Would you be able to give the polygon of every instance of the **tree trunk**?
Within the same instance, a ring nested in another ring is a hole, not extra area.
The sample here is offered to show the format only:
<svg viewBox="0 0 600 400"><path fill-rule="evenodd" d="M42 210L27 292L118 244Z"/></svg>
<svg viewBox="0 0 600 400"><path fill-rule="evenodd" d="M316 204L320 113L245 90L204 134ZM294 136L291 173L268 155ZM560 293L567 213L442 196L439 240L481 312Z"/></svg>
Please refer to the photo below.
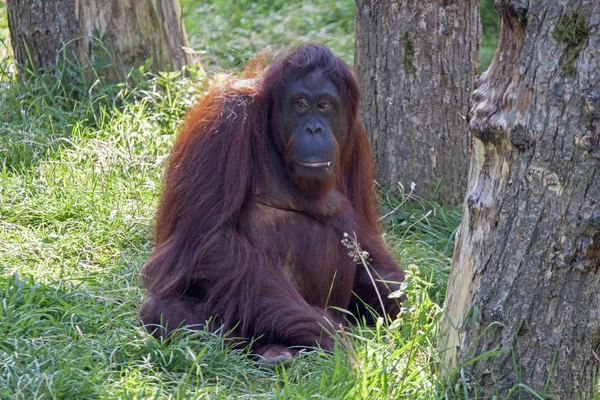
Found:
<svg viewBox="0 0 600 400"><path fill-rule="evenodd" d="M596 395L600 360L600 118L600 10L597 0L565 0L560 3L517 0L495 0L502 22L498 47L490 68L477 80L469 115L469 126L475 140L461 227L456 244L446 301L448 319L442 326L443 337L440 344L444 361L451 368L462 365L481 397L522 393L522 399L532 397L523 384L545 396L567 399L591 398Z"/></svg>
<svg viewBox="0 0 600 400"><path fill-rule="evenodd" d="M7 6L9 26L15 58L20 67L38 70L55 66L62 52L76 55L82 63L107 60L111 65L109 72L109 80L121 80L126 77L130 69L142 65L146 60L151 59L153 71L170 70L177 70L191 62L191 57L183 48L189 46L177 0L146 0L142 1L126 0L26 0L8 0Z"/></svg>
<svg viewBox="0 0 600 400"><path fill-rule="evenodd" d="M452 1L429 1L356 0L355 26L356 32L355 68L360 79L364 95L361 111L361 117L369 134L375 158L378 181L388 185L417 183L416 193L422 196L436 199L447 203L456 204L463 200L467 179L468 156L471 141L465 118L474 77L481 32L477 2L468 0Z"/></svg>

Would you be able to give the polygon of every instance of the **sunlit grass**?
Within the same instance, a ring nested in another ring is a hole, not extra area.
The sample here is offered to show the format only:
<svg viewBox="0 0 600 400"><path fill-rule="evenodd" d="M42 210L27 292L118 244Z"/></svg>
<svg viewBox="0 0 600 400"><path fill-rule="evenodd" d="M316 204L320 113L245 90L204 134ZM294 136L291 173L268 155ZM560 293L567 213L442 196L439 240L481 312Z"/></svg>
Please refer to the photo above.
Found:
<svg viewBox="0 0 600 400"><path fill-rule="evenodd" d="M200 58L208 70L238 68L259 52L266 49L276 51L307 42L318 42L329 46L351 66L353 62L354 47L354 25L353 20L354 2L350 0L334 1L328 0L293 1L271 0L258 2L246 0L238 1L228 1L212 0L208 1L185 0L181 1L186 30L193 48L201 52Z"/></svg>
<svg viewBox="0 0 600 400"><path fill-rule="evenodd" d="M8 56L12 54L10 47L10 36L8 28L8 22L6 10L6 4L0 1L0 64L4 60L8 58ZM0 74L2 74L2 67L0 67Z"/></svg>

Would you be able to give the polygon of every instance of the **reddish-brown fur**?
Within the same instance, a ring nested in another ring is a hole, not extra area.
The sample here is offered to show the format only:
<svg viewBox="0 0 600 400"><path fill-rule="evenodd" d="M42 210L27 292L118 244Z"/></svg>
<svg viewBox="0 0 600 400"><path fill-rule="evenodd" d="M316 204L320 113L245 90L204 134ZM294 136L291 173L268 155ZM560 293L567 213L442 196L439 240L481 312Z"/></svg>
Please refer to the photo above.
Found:
<svg viewBox="0 0 600 400"><path fill-rule="evenodd" d="M405 275L389 254L380 236L377 219L377 205L373 187L373 163L365 132L357 117L359 98L358 84L347 66L322 45L307 45L274 62L265 72L256 72L251 78L229 82L214 89L188 113L170 157L156 222L156 246L142 273L149 294L139 314L144 324L166 324L167 332L182 324L203 326L210 317L217 326L236 327L236 336L258 339L256 347L272 345L332 348L333 340L328 332L342 318L329 307L339 307L371 317L365 308L381 309L376 290L362 265L358 267L341 242L344 233L355 234L362 248L369 252L376 279L401 282ZM339 162L329 182L314 182L291 176L286 165L286 146L272 129L280 117L280 96L286 84L296 77L305 75L317 67L329 76L344 101L349 124L348 138L342 149L338 148ZM377 286L389 315L398 312L398 302L386 296L399 285L378 281Z"/></svg>

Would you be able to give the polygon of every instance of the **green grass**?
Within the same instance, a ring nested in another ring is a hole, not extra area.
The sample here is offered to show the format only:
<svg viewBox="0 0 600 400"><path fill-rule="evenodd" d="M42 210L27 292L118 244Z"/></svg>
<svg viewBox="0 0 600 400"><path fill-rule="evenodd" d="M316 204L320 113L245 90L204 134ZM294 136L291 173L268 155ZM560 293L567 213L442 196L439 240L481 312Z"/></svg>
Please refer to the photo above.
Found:
<svg viewBox="0 0 600 400"><path fill-rule="evenodd" d="M151 249L152 222L161 185L164 162L185 109L204 91L204 76L183 77L173 73L133 80L127 84L106 84L92 79L70 60L64 60L55 76L42 78L32 74L26 85L16 79L6 50L0 64L0 399L75 398L320 398L368 399L462 398L463 387L441 379L438 371L435 329L444 295L455 230L460 218L460 209L445 209L433 203L410 199L398 188L380 191L387 240L407 271L406 294L402 317L389 326L357 327L344 333L350 349L327 356L319 352L305 353L285 366L269 367L250 360L246 351L228 349L218 333L181 334L167 343L150 338L138 325L136 312L144 293L137 273ZM208 71L236 68L268 44L279 48L305 41L320 40L351 63L353 50L353 2L231 2L182 0L187 31L195 48L208 52L201 57ZM0 47L8 38L4 3L0 2Z"/></svg>
<svg viewBox="0 0 600 400"><path fill-rule="evenodd" d="M200 58L204 66L209 70L238 68L244 65L246 61L264 49L275 51L303 43L316 41L335 49L336 53L352 66L354 50L354 25L353 20L354 2L349 0L338 1L324 0L314 0L299 2L292 2L281 0L269 0L257 2L249 0L235 1L210 0L201 2L197 0L180 0L184 17L185 28L193 48L202 52Z"/></svg>
<svg viewBox="0 0 600 400"><path fill-rule="evenodd" d="M9 47L10 49L9 40L10 40L8 28L8 23L6 9L6 4L1 2L0 3L0 62L6 59L9 54Z"/></svg>
<svg viewBox="0 0 600 400"><path fill-rule="evenodd" d="M485 71L491 63L496 47L498 39L498 33L500 29L500 19L494 7L494 0L482 0L479 5L483 31L483 35L478 60L478 67L481 72Z"/></svg>

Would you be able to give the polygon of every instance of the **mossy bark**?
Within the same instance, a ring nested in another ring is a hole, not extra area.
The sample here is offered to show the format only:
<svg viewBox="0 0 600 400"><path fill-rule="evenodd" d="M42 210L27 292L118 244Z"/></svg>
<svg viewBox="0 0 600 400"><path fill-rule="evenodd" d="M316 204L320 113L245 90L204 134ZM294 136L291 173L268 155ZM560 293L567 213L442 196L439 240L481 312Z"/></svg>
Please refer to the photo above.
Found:
<svg viewBox="0 0 600 400"><path fill-rule="evenodd" d="M446 299L447 318L442 325L441 356L450 370L462 366L472 389L482 398L500 397L533 398L527 387L537 391L543 398L586 399L597 397L600 345L600 71L597 64L600 59L600 8L595 0L569 0L561 3L496 0L495 4L502 19L498 48L490 67L477 81L468 117L470 129L475 139L461 226L457 238ZM565 33L567 25L574 29Z"/></svg>
<svg viewBox="0 0 600 400"><path fill-rule="evenodd" d="M189 46L182 21L178 0L148 0L144 1L124 0L54 0L50 1L34 0L7 0L8 19L15 58L22 73L26 67L33 70L52 69L63 56L74 56L84 65L92 62L110 64L107 74L110 80L123 80L131 68L137 67L151 60L152 71L177 70L192 62L192 56L185 50Z"/></svg>
<svg viewBox="0 0 600 400"><path fill-rule="evenodd" d="M465 117L474 79L481 32L477 1L405 1L383 0L377 1L357 0L355 18L356 36L355 67L361 82L364 98L360 112L370 139L375 158L378 182L395 186L399 181L407 188L412 181L416 183L416 194L431 198L447 203L456 204L462 202L466 186L471 138L469 134Z"/></svg>

